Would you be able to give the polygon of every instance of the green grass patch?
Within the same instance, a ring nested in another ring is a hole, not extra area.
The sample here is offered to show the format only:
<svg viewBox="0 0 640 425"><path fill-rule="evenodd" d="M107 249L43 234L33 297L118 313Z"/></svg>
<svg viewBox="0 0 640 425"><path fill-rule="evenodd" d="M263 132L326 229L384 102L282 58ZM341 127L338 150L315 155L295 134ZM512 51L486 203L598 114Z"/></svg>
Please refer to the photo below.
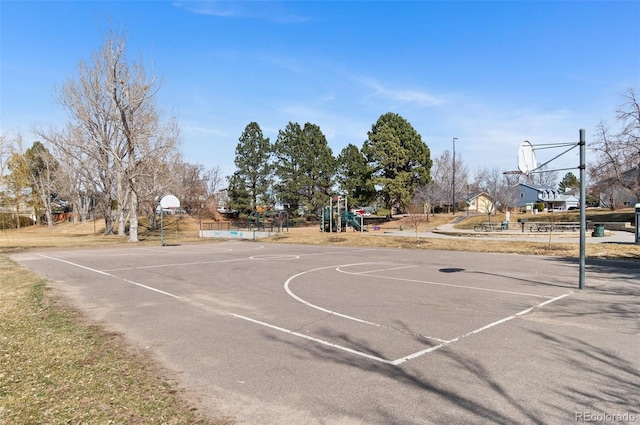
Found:
<svg viewBox="0 0 640 425"><path fill-rule="evenodd" d="M45 281L26 269L17 265L4 254L0 254L0 361L0 423L15 424L215 424L229 423L224 421L212 422L188 405L175 384L161 377L160 371L150 359L126 349L122 337L108 333L95 326L83 324L81 314L46 295Z"/></svg>

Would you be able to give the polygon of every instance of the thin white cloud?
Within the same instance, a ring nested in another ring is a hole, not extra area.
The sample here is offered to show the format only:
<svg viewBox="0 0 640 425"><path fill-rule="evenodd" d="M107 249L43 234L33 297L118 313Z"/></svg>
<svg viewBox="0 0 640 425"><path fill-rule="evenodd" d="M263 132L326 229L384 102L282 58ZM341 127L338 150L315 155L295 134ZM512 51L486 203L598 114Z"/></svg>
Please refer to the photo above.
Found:
<svg viewBox="0 0 640 425"><path fill-rule="evenodd" d="M396 106L410 103L414 103L421 106L436 106L443 103L442 99L426 92L418 90L394 89L388 87L378 82L371 79L360 79L359 82L374 90L370 97L382 97L388 99L396 104Z"/></svg>
<svg viewBox="0 0 640 425"><path fill-rule="evenodd" d="M193 126L184 126L183 129L185 132L216 136L223 137L227 138L231 136L229 134L226 130L224 131L218 130L213 128L209 128Z"/></svg>
<svg viewBox="0 0 640 425"><path fill-rule="evenodd" d="M258 54L256 58L260 60L266 64L278 68L283 69L296 74L308 74L308 65L305 61L301 59L279 54L276 54L269 52L269 54Z"/></svg>
<svg viewBox="0 0 640 425"><path fill-rule="evenodd" d="M485 105L468 97L448 106L446 110L440 112L445 115L450 128L455 125L455 135L458 139L456 149L466 162L474 168L481 166L498 167L504 170L515 170L517 163L517 149L522 141L528 140L534 144L548 144L577 142L578 129L574 127L578 119L575 111L564 109L546 111L539 108L524 108L513 105ZM575 165L575 155L568 153L554 160L551 166L556 169ZM546 149L539 152L539 161L546 161L561 153L563 149ZM451 150L451 136L439 140L437 151Z"/></svg>
<svg viewBox="0 0 640 425"><path fill-rule="evenodd" d="M305 16L299 15L289 11L284 2L260 1L206 1L197 0L193 1L177 1L173 3L173 6L186 10L192 13L219 17L236 18L246 18L262 20L277 23L302 23L310 20L310 18Z"/></svg>
<svg viewBox="0 0 640 425"><path fill-rule="evenodd" d="M228 17L237 16L237 12L233 8L229 7L233 3L220 1L180 1L178 2L173 2L172 5L196 14L224 17Z"/></svg>
<svg viewBox="0 0 640 425"><path fill-rule="evenodd" d="M288 121L297 122L302 125L308 122L318 125L328 141L336 156L343 147L350 143L360 146L363 140L367 139L367 132L370 128L373 121L369 122L357 116L350 116L342 115L330 109L313 107L303 103L297 102L290 102L277 108L278 113L283 117L287 117Z"/></svg>

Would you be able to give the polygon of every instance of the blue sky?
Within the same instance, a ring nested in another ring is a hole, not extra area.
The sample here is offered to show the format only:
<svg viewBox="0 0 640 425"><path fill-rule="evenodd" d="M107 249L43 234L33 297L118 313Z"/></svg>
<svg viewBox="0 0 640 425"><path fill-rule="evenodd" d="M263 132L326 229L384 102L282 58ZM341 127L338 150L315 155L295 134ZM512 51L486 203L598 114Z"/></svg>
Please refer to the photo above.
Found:
<svg viewBox="0 0 640 425"><path fill-rule="evenodd" d="M478 166L516 170L517 147L525 139L535 144L577 141L579 128L587 129L587 143L599 121L615 122L615 111L628 87L640 88L640 1L377 1L64 1L0 1L0 132L11 135L21 134L28 145L33 141L32 126L63 128L67 115L57 102L55 88L76 75L79 60L89 60L110 28L128 33L128 58L141 59L149 71L163 78L157 105L167 114L177 114L182 132L182 151L188 161L222 169L226 176L234 171L235 146L247 123L256 121L273 142L288 122L319 124L336 156L349 142L360 147L372 125L384 112L396 112L408 120L431 149L433 158L452 148L452 138L457 136L456 149L472 173ZM563 167L578 165L577 150L553 163ZM538 154L539 161L549 158L553 151Z"/></svg>

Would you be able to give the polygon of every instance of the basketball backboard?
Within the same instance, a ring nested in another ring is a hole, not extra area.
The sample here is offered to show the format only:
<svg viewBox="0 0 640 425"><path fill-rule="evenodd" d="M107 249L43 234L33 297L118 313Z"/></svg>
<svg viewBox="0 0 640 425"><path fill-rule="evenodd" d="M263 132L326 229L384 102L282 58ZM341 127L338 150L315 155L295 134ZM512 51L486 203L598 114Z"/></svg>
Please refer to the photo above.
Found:
<svg viewBox="0 0 640 425"><path fill-rule="evenodd" d="M160 204L163 209L172 209L179 208L180 206L180 202L178 198L173 195L166 195L161 199Z"/></svg>
<svg viewBox="0 0 640 425"><path fill-rule="evenodd" d="M530 142L526 140L522 142L518 151L518 169L524 174L528 175L538 167L538 166L533 147Z"/></svg>

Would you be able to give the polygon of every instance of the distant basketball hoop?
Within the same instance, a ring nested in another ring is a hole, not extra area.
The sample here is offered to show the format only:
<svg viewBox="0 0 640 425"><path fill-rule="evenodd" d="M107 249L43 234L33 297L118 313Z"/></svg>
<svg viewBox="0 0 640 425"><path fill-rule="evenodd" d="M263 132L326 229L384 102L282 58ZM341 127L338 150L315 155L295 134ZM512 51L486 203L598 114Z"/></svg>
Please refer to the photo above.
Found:
<svg viewBox="0 0 640 425"><path fill-rule="evenodd" d="M180 207L180 202L178 198L173 195L167 195L162 198L160 202L161 208L166 209L176 209Z"/></svg>
<svg viewBox="0 0 640 425"><path fill-rule="evenodd" d="M539 168L535 153L533 146L529 141L525 140L520 145L518 151L518 159L517 157L518 170L508 171L502 172L507 182L508 186L513 187L518 185L521 181L523 177L528 178Z"/></svg>
<svg viewBox="0 0 640 425"><path fill-rule="evenodd" d="M164 214L163 213L165 209L174 210L180 207L180 202L178 198L173 195L165 195L160 201L160 212L161 242L161 246L165 246L164 239L164 231L163 218Z"/></svg>
<svg viewBox="0 0 640 425"><path fill-rule="evenodd" d="M503 172L503 176L504 176L507 182L508 186L512 187L516 186L520 183L521 177L525 175L521 171L517 170L513 171L507 171Z"/></svg>

